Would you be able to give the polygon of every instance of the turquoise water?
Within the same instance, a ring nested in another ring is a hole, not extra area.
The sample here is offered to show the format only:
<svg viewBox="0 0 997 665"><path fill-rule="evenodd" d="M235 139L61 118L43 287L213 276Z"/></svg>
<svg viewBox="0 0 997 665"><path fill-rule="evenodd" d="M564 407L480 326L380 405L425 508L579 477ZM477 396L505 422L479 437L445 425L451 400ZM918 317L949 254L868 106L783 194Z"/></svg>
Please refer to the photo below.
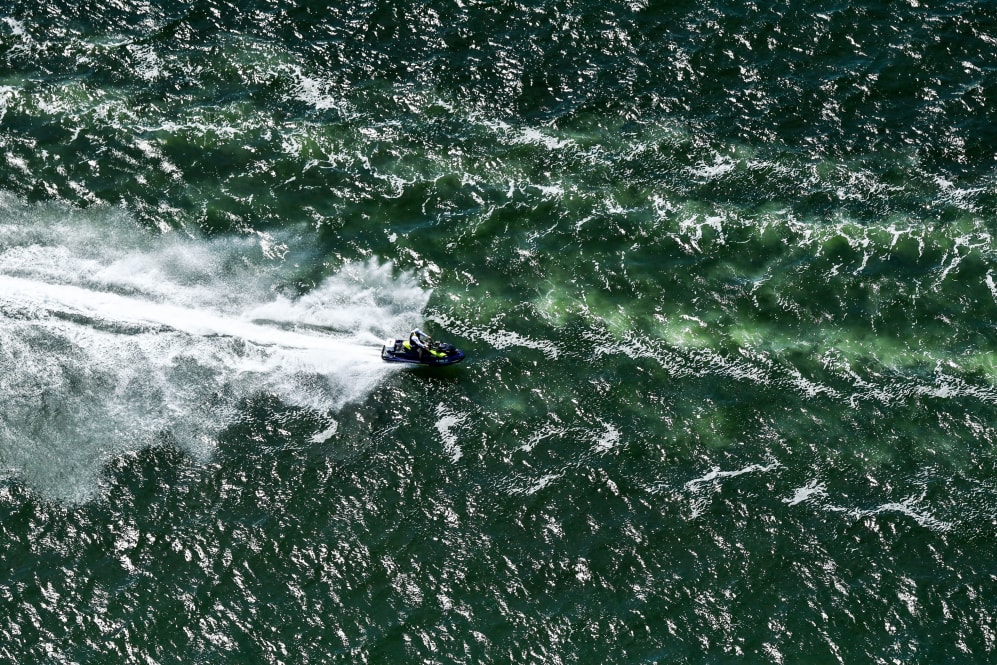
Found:
<svg viewBox="0 0 997 665"><path fill-rule="evenodd" d="M995 650L997 314L996 8L986 3L462 2L310 4L201 2L9 3L0 6L0 396L0 657L16 663L893 663L986 662ZM381 363L380 343L418 326L465 349L469 360L444 372L406 371Z"/></svg>

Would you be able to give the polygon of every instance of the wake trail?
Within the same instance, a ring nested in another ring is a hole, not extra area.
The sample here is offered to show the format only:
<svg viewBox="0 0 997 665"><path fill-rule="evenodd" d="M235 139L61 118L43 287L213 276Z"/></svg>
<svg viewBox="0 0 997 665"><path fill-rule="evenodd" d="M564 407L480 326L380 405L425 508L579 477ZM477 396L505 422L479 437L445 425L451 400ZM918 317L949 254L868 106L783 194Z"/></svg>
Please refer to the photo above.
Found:
<svg viewBox="0 0 997 665"><path fill-rule="evenodd" d="M0 274L0 305L5 309L26 309L37 312L41 310L52 316L73 315L112 325L139 327L149 329L166 328L196 336L222 336L240 339L259 345L344 355L354 360L380 359L371 346L343 340L313 332L305 333L277 328L227 316L202 308L197 309L87 289L73 285L49 283Z"/></svg>
<svg viewBox="0 0 997 665"><path fill-rule="evenodd" d="M104 462L126 453L166 442L204 461L211 458L224 429L253 416L257 396L316 430L312 441L321 444L335 436L339 411L370 396L393 370L379 358L381 340L420 325L429 295L413 274L398 270L388 261L345 262L301 293L300 266L314 266L319 257L297 236L191 238L180 234L151 235L119 211L80 210L26 204L0 193L0 404L0 469L19 477L46 498L83 502L98 494Z"/></svg>

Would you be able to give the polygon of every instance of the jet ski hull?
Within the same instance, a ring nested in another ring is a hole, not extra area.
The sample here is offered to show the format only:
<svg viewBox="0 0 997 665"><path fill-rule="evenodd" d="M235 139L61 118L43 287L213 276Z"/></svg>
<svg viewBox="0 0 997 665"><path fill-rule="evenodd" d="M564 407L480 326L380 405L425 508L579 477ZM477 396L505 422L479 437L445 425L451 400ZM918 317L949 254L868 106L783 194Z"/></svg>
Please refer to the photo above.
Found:
<svg viewBox="0 0 997 665"><path fill-rule="evenodd" d="M459 363L465 358L465 354L459 349L448 343L433 343L428 352L424 351L421 358L415 349L406 349L403 340L388 341L382 348L381 356L383 360L387 362L417 366L438 367L451 365Z"/></svg>

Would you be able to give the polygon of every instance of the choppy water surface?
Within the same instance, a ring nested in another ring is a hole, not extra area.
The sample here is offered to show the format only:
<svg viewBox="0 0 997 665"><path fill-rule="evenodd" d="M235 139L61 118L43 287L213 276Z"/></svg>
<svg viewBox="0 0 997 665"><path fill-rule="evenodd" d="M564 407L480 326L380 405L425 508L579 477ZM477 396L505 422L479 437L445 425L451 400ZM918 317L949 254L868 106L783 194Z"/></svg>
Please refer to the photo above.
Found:
<svg viewBox="0 0 997 665"><path fill-rule="evenodd" d="M995 265L995 9L984 3L658 3L360 2L331 7L209 1L193 3L15 3L0 7L0 522L2 657L17 662L372 662L377 663L984 662L996 648L994 594L997 269ZM465 348L470 360L443 373L396 371L378 359L379 342L418 325Z"/></svg>

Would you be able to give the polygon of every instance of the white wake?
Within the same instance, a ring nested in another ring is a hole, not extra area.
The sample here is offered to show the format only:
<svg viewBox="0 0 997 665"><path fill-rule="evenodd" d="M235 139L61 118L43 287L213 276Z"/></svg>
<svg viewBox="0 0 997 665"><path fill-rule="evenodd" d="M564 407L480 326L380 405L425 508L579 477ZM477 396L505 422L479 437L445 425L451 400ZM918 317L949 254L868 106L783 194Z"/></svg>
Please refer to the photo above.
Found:
<svg viewBox="0 0 997 665"><path fill-rule="evenodd" d="M176 234L154 235L136 226L126 215L107 211L77 211L54 206L32 206L0 194L0 452L0 463L46 496L81 501L97 492L101 467L110 458L166 439L200 457L210 455L219 432L240 418L240 406L255 394L273 394L285 403L319 412L326 432L335 432L334 414L346 404L369 395L390 370L379 358L379 341L418 324L429 296L412 275L396 273L392 265L371 261L341 265L310 289L297 286L296 266L310 258L288 241L270 237L199 239Z"/></svg>

